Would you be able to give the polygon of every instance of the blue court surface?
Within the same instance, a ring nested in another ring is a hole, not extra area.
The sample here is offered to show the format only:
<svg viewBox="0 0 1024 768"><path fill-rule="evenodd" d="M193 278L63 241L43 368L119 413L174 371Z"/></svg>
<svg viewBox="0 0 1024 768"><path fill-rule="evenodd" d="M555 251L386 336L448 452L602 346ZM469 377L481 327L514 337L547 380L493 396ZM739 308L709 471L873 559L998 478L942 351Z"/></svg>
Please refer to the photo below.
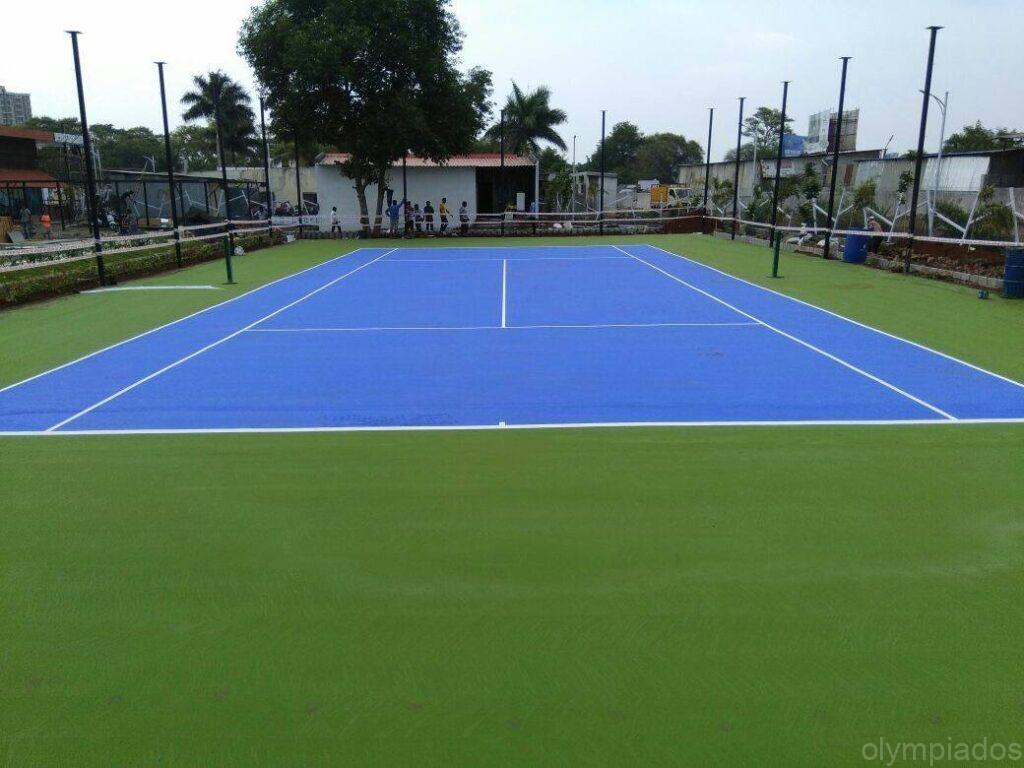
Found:
<svg viewBox="0 0 1024 768"><path fill-rule="evenodd" d="M176 431L297 430L653 424L763 424L1024 421L1024 385L649 245L586 246L360 249L27 380L0 390L0 432L21 434Z"/></svg>

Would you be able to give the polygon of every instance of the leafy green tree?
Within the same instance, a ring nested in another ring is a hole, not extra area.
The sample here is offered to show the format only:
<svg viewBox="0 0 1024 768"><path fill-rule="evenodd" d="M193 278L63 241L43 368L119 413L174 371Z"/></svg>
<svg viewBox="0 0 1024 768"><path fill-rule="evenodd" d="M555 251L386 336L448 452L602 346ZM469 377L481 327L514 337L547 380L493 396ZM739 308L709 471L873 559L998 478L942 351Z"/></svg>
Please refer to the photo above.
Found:
<svg viewBox="0 0 1024 768"><path fill-rule="evenodd" d="M377 0L267 0L253 10L240 31L239 48L265 89L279 137L287 126L292 135L351 154L340 170L352 179L363 218L369 228L366 189L371 184L377 184L376 212L379 217L392 166L407 150L442 163L452 155L470 149L490 114L491 73L477 67L464 74L456 67L463 34L447 0L398 0L386 4Z"/></svg>
<svg viewBox="0 0 1024 768"><path fill-rule="evenodd" d="M95 139L104 167L114 169L142 170L146 168L150 170L165 169L163 135L158 136L145 126L126 129L119 129L110 124L101 124L90 125L90 130Z"/></svg>
<svg viewBox="0 0 1024 768"><path fill-rule="evenodd" d="M757 156L767 158L777 156L779 141L779 128L781 117L781 110L766 106L761 106L753 114L744 120L744 135L752 138L757 150ZM786 123L787 134L789 133L793 118L787 116Z"/></svg>
<svg viewBox="0 0 1024 768"><path fill-rule="evenodd" d="M23 123L22 127L58 133L81 134L81 124L78 118L69 117L61 118L52 118L45 116L33 116Z"/></svg>
<svg viewBox="0 0 1024 768"><path fill-rule="evenodd" d="M993 129L986 128L979 120L972 125L967 125L958 132L953 133L945 140L943 148L945 152L953 153L959 152L997 150L1006 148L1012 144L1006 135L1018 132L1014 129L1001 128Z"/></svg>
<svg viewBox="0 0 1024 768"><path fill-rule="evenodd" d="M670 182L674 180L681 165L699 162L703 156L703 150L700 144L681 135L669 133L643 134L635 124L622 122L615 125L605 141L605 172L617 174L619 181L630 185L642 179L658 179L664 182ZM586 161L585 166L590 170L599 170L601 145L599 141L595 151Z"/></svg>
<svg viewBox="0 0 1024 768"><path fill-rule="evenodd" d="M657 133L645 136L632 167L637 178L656 178L665 182L674 182L682 165L700 162L703 156L703 148L699 143L679 134L667 133Z"/></svg>
<svg viewBox="0 0 1024 768"><path fill-rule="evenodd" d="M177 169L182 172L208 170L213 170L217 168L216 141L214 128L208 125L194 125L184 124L171 131L171 143Z"/></svg>
<svg viewBox="0 0 1024 768"><path fill-rule="evenodd" d="M237 83L222 71L218 70L193 77L194 90L188 91L181 97L181 104L186 107L181 117L187 122L203 120L212 127L219 111L224 152L230 164L235 164L237 157L241 156L247 160L256 145L255 119L249 94Z"/></svg>
<svg viewBox="0 0 1024 768"><path fill-rule="evenodd" d="M540 143L545 142L566 151L566 144L554 127L562 124L568 119L565 112L550 105L551 93L549 88L541 86L529 92L523 92L517 84L512 82L512 92L507 99L504 109L505 117L505 151L536 156L540 153ZM501 127L499 123L492 126L488 132L488 138L492 141L499 139Z"/></svg>

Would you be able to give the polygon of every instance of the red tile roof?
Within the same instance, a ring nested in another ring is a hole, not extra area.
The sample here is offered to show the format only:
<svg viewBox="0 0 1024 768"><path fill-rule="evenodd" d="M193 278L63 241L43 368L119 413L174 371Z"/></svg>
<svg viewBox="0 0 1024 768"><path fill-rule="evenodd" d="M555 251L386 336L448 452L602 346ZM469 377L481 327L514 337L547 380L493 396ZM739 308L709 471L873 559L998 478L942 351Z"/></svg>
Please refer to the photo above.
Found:
<svg viewBox="0 0 1024 768"><path fill-rule="evenodd" d="M0 137L5 138L28 139L39 141L53 141L54 137L53 132L18 127L6 126L0 126Z"/></svg>
<svg viewBox="0 0 1024 768"><path fill-rule="evenodd" d="M0 169L0 186L20 186L24 185L30 188L57 188L58 182L54 177L43 171L35 169L28 170L24 169Z"/></svg>
<svg viewBox="0 0 1024 768"><path fill-rule="evenodd" d="M407 168L446 167L494 168L500 167L500 153L491 153L479 152L453 156L445 162L440 164L432 160L413 156L406 157ZM505 154L505 167L534 167L534 161L528 157L512 154ZM320 158L317 165L333 165L343 163L350 159L351 153L327 153ZM402 163L400 159L392 164L392 167L401 167Z"/></svg>

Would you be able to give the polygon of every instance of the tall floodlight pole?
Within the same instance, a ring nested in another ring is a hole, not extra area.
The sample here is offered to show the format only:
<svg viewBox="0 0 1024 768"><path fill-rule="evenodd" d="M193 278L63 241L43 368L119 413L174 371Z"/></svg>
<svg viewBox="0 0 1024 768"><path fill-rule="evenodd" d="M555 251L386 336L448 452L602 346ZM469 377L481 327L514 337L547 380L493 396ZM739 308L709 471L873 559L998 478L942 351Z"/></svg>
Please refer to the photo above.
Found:
<svg viewBox="0 0 1024 768"><path fill-rule="evenodd" d="M259 101L260 105L260 119L264 169L266 192L266 200L267 206L266 211L268 223L268 238L272 236L273 201L272 197L269 172L269 146L267 140L265 117L266 104L266 100L265 96L261 94Z"/></svg>
<svg viewBox="0 0 1024 768"><path fill-rule="evenodd" d="M742 137L743 122L745 97L739 97L739 113L735 162L733 198L732 204L733 218L731 235L731 239L735 240L737 232L739 216L738 201L738 192L740 168L741 157Z"/></svg>
<svg viewBox="0 0 1024 768"><path fill-rule="evenodd" d="M778 135L779 144L776 160L775 175L772 202L771 231L773 253L772 278L778 277L778 269L781 240L777 232L778 206L778 200L781 182L781 168L784 151L784 143L789 81L784 81L780 123Z"/></svg>
<svg viewBox="0 0 1024 768"><path fill-rule="evenodd" d="M576 162L576 142L577 136L573 134L572 155L572 172L571 195L571 213L575 215L576 207L576 188L577 180L576 175L577 171Z"/></svg>
<svg viewBox="0 0 1024 768"><path fill-rule="evenodd" d="M832 163L827 219L828 228L826 232L823 251L823 259L829 259L832 232L836 227L837 222L833 221L835 194L839 169L839 161L844 109L848 62L852 57L841 57L842 64L840 89L836 132Z"/></svg>
<svg viewBox="0 0 1024 768"><path fill-rule="evenodd" d="M937 154L935 178L933 186L933 199L928 208L928 235L932 237L934 229L934 221L935 205L937 202L940 189L940 182L943 154L949 91L945 91L944 99L941 100L932 93L931 96L939 106L942 117L940 131L939 145Z"/></svg>
<svg viewBox="0 0 1024 768"><path fill-rule="evenodd" d="M602 109L601 126L600 176L599 185L600 190L599 217L599 234L603 235L604 227L604 191L605 169L605 141L606 111Z"/></svg>
<svg viewBox="0 0 1024 768"><path fill-rule="evenodd" d="M296 169L296 187L297 201L298 231L300 240L303 232L303 223L302 219L303 213L303 203L301 183L301 169L300 160L299 137L298 131L296 128L293 135L294 141L294 157Z"/></svg>
<svg viewBox="0 0 1024 768"><path fill-rule="evenodd" d="M224 148L224 142L220 104L220 85L214 92L214 102L216 135L221 172L224 191L225 215L225 222L227 230L225 257L227 280L229 284L233 283L232 255L234 248L234 241L231 223L229 191Z"/></svg>
<svg viewBox="0 0 1024 768"><path fill-rule="evenodd" d="M86 183L87 187L86 194L87 201L86 212L89 217L94 240L98 279L101 286L106 282L105 269L98 218L96 184L93 167L92 146L86 110L78 42L79 31L67 31L71 37L81 124L83 136L83 149L85 156Z"/></svg>
<svg viewBox="0 0 1024 768"><path fill-rule="evenodd" d="M504 236L505 208L505 187L506 183L505 172L505 109L500 110L499 133L500 155L499 190L498 202L500 221L500 234Z"/></svg>
<svg viewBox="0 0 1024 768"><path fill-rule="evenodd" d="M711 155L712 135L714 112L714 108L709 108L709 118L708 139L706 157L706 164L704 186L704 214L708 216L709 210L709 200L708 198L709 190Z"/></svg>
<svg viewBox="0 0 1024 768"><path fill-rule="evenodd" d="M926 130L937 34L942 27L938 26L930 26L930 38L925 81L923 92L921 117L913 186L911 204L909 215L909 236L908 243L904 258L904 273L910 275L912 250L916 229L916 219L920 188Z"/></svg>
<svg viewBox="0 0 1024 768"><path fill-rule="evenodd" d="M169 189L170 209L174 235L176 263L180 269L182 262L179 225L176 200L174 194L175 185L172 153L170 139L165 87L164 70L165 62L156 62L158 68L162 111L167 174Z"/></svg>

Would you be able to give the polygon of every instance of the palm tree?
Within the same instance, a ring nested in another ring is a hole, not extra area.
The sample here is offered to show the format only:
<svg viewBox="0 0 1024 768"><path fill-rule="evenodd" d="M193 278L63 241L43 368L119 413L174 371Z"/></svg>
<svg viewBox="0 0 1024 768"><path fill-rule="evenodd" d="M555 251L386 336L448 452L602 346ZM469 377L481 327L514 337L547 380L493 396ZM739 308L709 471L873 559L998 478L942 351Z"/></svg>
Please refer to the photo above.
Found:
<svg viewBox="0 0 1024 768"><path fill-rule="evenodd" d="M251 99L242 86L234 81L224 72L217 70L193 77L194 90L186 92L180 102L187 107L181 116L188 122L204 119L212 126L218 116L218 107L225 153L230 155L234 163L235 153L247 153L252 149L255 136L255 115L250 105ZM217 145L218 156L221 148Z"/></svg>
<svg viewBox="0 0 1024 768"><path fill-rule="evenodd" d="M509 151L520 154L528 153L536 157L540 152L540 142L546 142L564 150L568 148L554 127L567 121L567 116L565 111L550 106L551 91L547 86L541 86L530 92L524 93L517 84L512 82L513 93L508 97L504 110L505 116L505 135L506 147ZM493 141L499 140L500 125L494 125L488 132L488 138Z"/></svg>

